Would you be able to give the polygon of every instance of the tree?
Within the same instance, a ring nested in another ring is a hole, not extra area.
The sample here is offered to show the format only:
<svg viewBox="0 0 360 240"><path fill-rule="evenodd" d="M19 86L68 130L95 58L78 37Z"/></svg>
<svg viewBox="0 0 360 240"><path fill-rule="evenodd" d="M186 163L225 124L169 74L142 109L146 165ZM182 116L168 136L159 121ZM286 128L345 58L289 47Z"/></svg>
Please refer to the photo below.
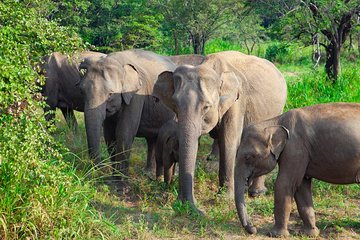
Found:
<svg viewBox="0 0 360 240"><path fill-rule="evenodd" d="M255 45L259 43L267 38L266 29L261 25L262 19L254 12L249 12L241 17L238 17L233 23L229 24L230 30L228 33L229 38L234 41L242 43L246 48L248 54L252 54Z"/></svg>
<svg viewBox="0 0 360 240"><path fill-rule="evenodd" d="M312 18L308 23L325 36L327 40L327 43L321 43L325 48L327 55L325 69L327 74L331 79L336 80L340 71L340 54L342 47L349 35L354 23L354 17L360 13L360 5L358 1L344 0L346 1L330 1L326 2L318 1L309 1L303 2L310 12L311 12Z"/></svg>
<svg viewBox="0 0 360 240"><path fill-rule="evenodd" d="M176 42L178 32L186 32L190 38L193 48L194 54L204 54L206 41L210 39L227 23L232 21L241 13L242 5L239 1L233 0L159 0L158 2L163 10L164 14L164 20L172 24L173 30L174 37Z"/></svg>
<svg viewBox="0 0 360 240"><path fill-rule="evenodd" d="M340 71L340 54L344 44L348 37L355 23L356 18L359 14L360 10L360 4L359 0L334 0L330 1L324 0L292 0L288 1L278 0L256 0L252 1L248 1L249 6L257 8L265 8L273 14L281 16L282 22L284 29L283 33L289 34L294 38L299 39L304 33L309 40L313 38L316 34L322 34L324 41L319 43L325 48L326 54L326 58L325 69L329 79L336 81Z"/></svg>

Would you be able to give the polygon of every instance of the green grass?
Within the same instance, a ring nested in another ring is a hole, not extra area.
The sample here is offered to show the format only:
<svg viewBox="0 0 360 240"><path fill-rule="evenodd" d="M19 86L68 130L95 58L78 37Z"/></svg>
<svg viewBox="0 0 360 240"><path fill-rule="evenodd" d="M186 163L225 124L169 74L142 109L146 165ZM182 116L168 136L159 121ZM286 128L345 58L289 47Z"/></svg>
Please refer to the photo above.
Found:
<svg viewBox="0 0 360 240"><path fill-rule="evenodd" d="M266 195L258 198L246 200L251 218L258 230L258 234L254 236L248 236L241 226L238 219L233 199L229 199L218 193L217 162L206 162L206 156L210 152L212 140L207 136L202 137L199 150L195 182L195 194L199 208L205 212L204 216L195 214L189 206L181 204L177 199L178 178L168 187L162 182L152 180L143 172L146 156L145 139L136 139L133 147L130 165L130 172L129 185L124 192L119 193L115 184L108 184L106 176L110 175L110 170L94 171L91 162L87 159L85 130L82 115L77 113L80 125L80 132L75 134L68 129L63 120L57 124L58 128L55 136L57 140L69 147L74 154L69 154L66 158L74 167L81 176L87 175L81 181L94 187L95 191L90 202L95 214L101 215L101 223L106 223L107 227L104 235L99 235L98 238L111 239L167 239L171 238L192 239L196 238L213 239L264 239L273 222L273 185L276 178L276 170L267 177L266 184L270 190ZM360 239L360 185L333 185L315 180L313 190L315 209L317 220L317 225L321 231L321 237L328 239ZM337 101L360 102L360 78L357 70L360 65L348 63L343 69L343 74L336 84L328 83L322 70L311 70L311 65L303 67L299 65L280 65L280 69L284 72L291 70L296 74L287 77L289 96L286 109L323 102ZM294 202L289 227L294 239L309 239L296 234L302 225ZM107 159L107 154L103 143L103 157Z"/></svg>

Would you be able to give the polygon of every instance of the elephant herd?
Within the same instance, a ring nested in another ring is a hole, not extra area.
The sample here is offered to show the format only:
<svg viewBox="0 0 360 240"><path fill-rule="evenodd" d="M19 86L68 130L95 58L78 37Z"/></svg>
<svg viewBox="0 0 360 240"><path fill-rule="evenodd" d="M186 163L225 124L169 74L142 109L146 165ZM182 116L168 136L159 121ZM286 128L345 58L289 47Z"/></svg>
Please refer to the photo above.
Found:
<svg viewBox="0 0 360 240"><path fill-rule="evenodd" d="M247 186L250 196L263 195L267 189L264 184L265 175L279 165L279 172L275 184L275 223L270 236L286 236L292 198L294 197L303 223L304 234L316 236L319 232L316 226L311 191L311 178L337 184L360 183L360 103L341 103L323 104L291 110L282 114L287 96L286 81L278 69L267 60L233 51L225 51L204 56L196 55L162 56L149 51L137 50L127 50L106 55L94 52L84 52L70 59L58 53L54 53L45 59L43 66L46 82L42 91L48 105L45 111L60 108L68 124L76 129L77 125L73 110L84 112L89 155L97 164L101 164L100 143L102 132L114 167L120 174L128 175L130 151L135 137L145 137L148 147L146 168L158 177L164 174L165 183L171 182L176 161L179 166L179 200L187 202L197 211L194 193L194 177L199 138L208 133L215 138L214 145L219 151L219 186L230 196L235 195L235 201L240 221L248 233L256 233L256 229L251 223L246 210L244 193ZM52 118L52 114L46 114L47 118Z"/></svg>

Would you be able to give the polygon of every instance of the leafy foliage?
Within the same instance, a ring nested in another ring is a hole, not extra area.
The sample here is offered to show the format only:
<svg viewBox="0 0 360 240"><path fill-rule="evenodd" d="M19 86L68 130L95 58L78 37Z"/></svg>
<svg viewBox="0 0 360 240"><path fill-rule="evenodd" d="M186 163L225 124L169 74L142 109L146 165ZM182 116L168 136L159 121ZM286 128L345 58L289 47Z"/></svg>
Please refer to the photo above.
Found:
<svg viewBox="0 0 360 240"><path fill-rule="evenodd" d="M181 34L187 33L186 34L192 42L193 49L195 54L205 54L205 44L209 39L214 38L221 28L227 23L234 21L236 17L242 9L242 5L239 1L229 0L213 0L209 1L203 0L192 0L184 1L174 0L166 1L158 0L159 3L165 14L164 15L165 20L170 24L174 38Z"/></svg>
<svg viewBox="0 0 360 240"><path fill-rule="evenodd" d="M159 45L161 41L161 35L159 31L160 23L162 16L159 12L156 12L154 8L148 1L142 0L131 1L129 0L123 0L119 1L115 0L68 0L62 2L54 15L54 19L58 19L61 24L77 28L79 33L85 41L96 47L99 51L108 52L133 48L140 48L155 47ZM62 17L69 12L69 18ZM75 13L70 13L75 7ZM81 18L79 17L82 12Z"/></svg>
<svg viewBox="0 0 360 240"><path fill-rule="evenodd" d="M74 171L63 160L63 156L69 151L60 145L49 135L48 126L39 108L43 107L41 96L37 93L39 84L42 80L37 71L37 65L42 56L56 50L70 52L82 47L81 39L70 29L58 26L56 22L48 21L42 14L46 12L41 10L53 7L52 1L43 1L37 0L25 1L5 0L0 3L0 123L0 219L1 223L0 238L16 239L21 238L44 239L49 237L58 238L70 238L81 236L99 234L93 229L98 224L93 224L99 217L92 213L89 204L89 200L95 191L88 185L83 186L80 180L74 177Z"/></svg>

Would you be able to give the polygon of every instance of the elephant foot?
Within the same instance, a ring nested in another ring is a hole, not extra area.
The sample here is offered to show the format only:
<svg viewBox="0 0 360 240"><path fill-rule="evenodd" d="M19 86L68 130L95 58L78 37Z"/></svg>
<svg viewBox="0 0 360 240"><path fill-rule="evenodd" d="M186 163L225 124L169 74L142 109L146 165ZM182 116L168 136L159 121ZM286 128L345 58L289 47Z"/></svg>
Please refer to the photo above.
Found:
<svg viewBox="0 0 360 240"><path fill-rule="evenodd" d="M320 233L319 229L315 226L316 227L303 227L300 233L303 235L305 235L311 237L317 237Z"/></svg>
<svg viewBox="0 0 360 240"><path fill-rule="evenodd" d="M271 231L270 231L268 235L271 237L286 237L290 236L290 235L289 231L285 228L281 228L273 227Z"/></svg>
<svg viewBox="0 0 360 240"><path fill-rule="evenodd" d="M224 196L227 199L232 199L230 200L234 199L234 192L233 190L226 187L221 187L218 191L218 195Z"/></svg>
<svg viewBox="0 0 360 240"><path fill-rule="evenodd" d="M156 167L152 166L146 166L144 170L144 173L147 175L156 176Z"/></svg>
<svg viewBox="0 0 360 240"><path fill-rule="evenodd" d="M150 179L148 180L156 181L154 180L161 179L161 176L157 177L154 171L149 170L145 169L143 171L143 175L144 175Z"/></svg>
<svg viewBox="0 0 360 240"><path fill-rule="evenodd" d="M244 227L246 231L250 234L256 234L257 233L257 229L253 226L252 225L248 225Z"/></svg>
<svg viewBox="0 0 360 240"><path fill-rule="evenodd" d="M181 213L185 212L188 214L194 215L203 216L205 215L203 211L202 211L198 208L197 208L193 202L185 201L187 200L181 200L179 199L174 203L173 208L174 210L179 212Z"/></svg>
<svg viewBox="0 0 360 240"><path fill-rule="evenodd" d="M267 188L265 187L261 187L263 188L253 189L249 189L248 192L249 196L252 197L257 197L263 195L265 195L266 191L267 193Z"/></svg>

